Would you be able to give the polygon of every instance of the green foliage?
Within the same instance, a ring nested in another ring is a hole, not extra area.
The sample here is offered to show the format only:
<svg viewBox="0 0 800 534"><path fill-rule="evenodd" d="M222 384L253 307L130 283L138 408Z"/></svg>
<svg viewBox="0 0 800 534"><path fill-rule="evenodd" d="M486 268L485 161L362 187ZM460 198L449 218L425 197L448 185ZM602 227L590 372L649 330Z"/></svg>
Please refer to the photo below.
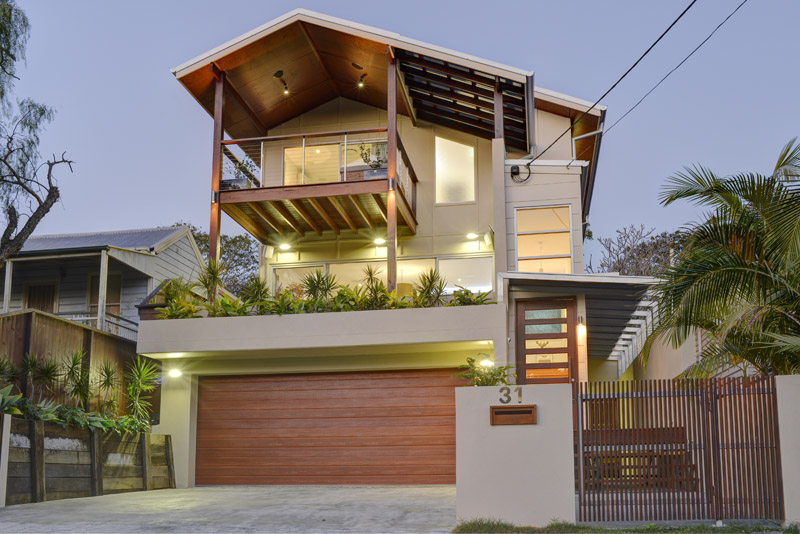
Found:
<svg viewBox="0 0 800 534"><path fill-rule="evenodd" d="M772 174L743 173L722 177L701 166L688 168L670 178L661 196L661 204L668 205L679 200L688 200L712 210L704 220L688 227L690 236L685 248L674 263L660 273L660 282L654 289L659 306L657 327L644 344L642 359L644 365L655 339L668 338L674 346L680 346L694 331L701 330L709 341L698 364L687 371L686 376L707 376L728 365L748 366L762 374L800 374L800 214L800 146L794 138L782 149Z"/></svg>
<svg viewBox="0 0 800 534"><path fill-rule="evenodd" d="M0 386L8 385L13 386L16 384L20 377L19 371L16 365L12 362L8 356L0 357Z"/></svg>
<svg viewBox="0 0 800 534"><path fill-rule="evenodd" d="M204 308L207 310L209 317L224 317L245 316L250 314L251 301L242 302L239 298L231 298L224 296L219 296L211 303L204 304Z"/></svg>
<svg viewBox="0 0 800 534"><path fill-rule="evenodd" d="M132 417L141 424L144 428L149 429L149 424L148 420L151 406L148 393L154 390L159 377L159 370L155 364L142 358L141 356L137 356L135 360L129 364L125 375L126 385L126 392L128 408L128 415Z"/></svg>
<svg viewBox="0 0 800 534"><path fill-rule="evenodd" d="M431 269L430 271L421 274L417 283L414 284L412 300L415 307L435 307L444 304L445 300L445 292L446 282L441 276L437 270Z"/></svg>
<svg viewBox="0 0 800 534"><path fill-rule="evenodd" d="M495 367L492 361L492 365L484 366L477 362L475 358L467 357L467 364L458 367L464 371L455 376L468 381L468 385L475 386L490 386L509 385L509 381L508 372L512 366L505 366ZM482 360L489 359L488 354L479 354Z"/></svg>
<svg viewBox="0 0 800 534"><path fill-rule="evenodd" d="M303 292L307 299L306 308L309 312L325 311L327 307L327 303L333 292L338 286L335 275L323 271L319 269L308 274L302 279L301 284Z"/></svg>
<svg viewBox="0 0 800 534"><path fill-rule="evenodd" d="M215 260L209 259L198 277L198 284L205 292L206 297L209 301L213 300L218 295L219 291L223 286L223 279L227 271L227 267Z"/></svg>
<svg viewBox="0 0 800 534"><path fill-rule="evenodd" d="M199 318L200 317L200 309L195 303L182 300L172 300L167 302L167 307L154 308L158 312L156 316L159 319L176 319Z"/></svg>
<svg viewBox="0 0 800 534"><path fill-rule="evenodd" d="M231 236L224 235L220 236L220 262L228 268L222 276L222 285L232 293L239 296L245 300L251 300L256 303L267 299L254 299L250 296L246 296L243 292L248 282L258 270L258 256L259 246L257 240L246 234ZM204 259L208 260L209 237L208 233L191 224L178 223L174 226L188 226Z"/></svg>
<svg viewBox="0 0 800 534"><path fill-rule="evenodd" d="M362 309L362 302L364 298L364 288L359 288L353 289L347 286L340 286L335 293L328 304L328 309L333 312L350 311L356 311Z"/></svg>
<svg viewBox="0 0 800 534"><path fill-rule="evenodd" d="M195 284L187 281L180 277L179 278L167 280L161 288L160 293L161 301L168 303L182 301L191 302L193 298L192 294L192 290L195 286Z"/></svg>
<svg viewBox="0 0 800 534"><path fill-rule="evenodd" d="M250 277L243 286L240 296L244 301L248 301L252 303L252 311L259 316L267 313L269 308L266 302L270 299L270 293L268 284L260 276L256 275Z"/></svg>
<svg viewBox="0 0 800 534"><path fill-rule="evenodd" d="M461 286L455 286L458 288L453 294L451 302L446 305L449 306L466 306L477 305L494 304L494 301L489 300L490 292L481 292L475 293Z"/></svg>
<svg viewBox="0 0 800 534"><path fill-rule="evenodd" d="M116 392L118 384L117 371L117 367L107 360L100 366L97 386L103 394L103 398L100 409L104 412L115 412L117 407Z"/></svg>
<svg viewBox="0 0 800 534"><path fill-rule="evenodd" d="M303 313L303 301L295 299L292 293L289 289L285 289L276 296L276 298L266 303L270 314L279 315L283 315Z"/></svg>
<svg viewBox="0 0 800 534"><path fill-rule="evenodd" d="M13 395L11 393L12 386L10 385L0 390L0 414L22 415L22 413L17 406L20 402L22 396L21 394Z"/></svg>
<svg viewBox="0 0 800 534"><path fill-rule="evenodd" d="M106 429L103 416L94 412L87 412L81 407L73 407L61 405L56 407L55 411L56 421L52 421L60 424L64 427L71 426L79 428Z"/></svg>
<svg viewBox="0 0 800 534"><path fill-rule="evenodd" d="M385 309L391 298L387 288L382 280L378 276L380 272L369 265L364 270L364 293L361 302L361 310L372 310Z"/></svg>
<svg viewBox="0 0 800 534"><path fill-rule="evenodd" d="M29 399L23 397L17 405L21 413L23 418L30 420L37 420L47 422L58 422L57 409L59 406L49 399L36 403Z"/></svg>
<svg viewBox="0 0 800 534"><path fill-rule="evenodd" d="M75 401L76 406L84 407L88 405L91 387L89 369L84 367L84 359L86 354L82 349L78 349L64 358L62 362L61 374L69 401Z"/></svg>

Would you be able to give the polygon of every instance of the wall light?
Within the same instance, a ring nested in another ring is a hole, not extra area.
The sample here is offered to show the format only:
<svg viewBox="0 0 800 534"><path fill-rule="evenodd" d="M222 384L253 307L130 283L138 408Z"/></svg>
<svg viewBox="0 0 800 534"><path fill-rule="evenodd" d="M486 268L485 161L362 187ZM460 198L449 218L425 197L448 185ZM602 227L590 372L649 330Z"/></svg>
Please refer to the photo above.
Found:
<svg viewBox="0 0 800 534"><path fill-rule="evenodd" d="M367 74L368 73L365 73L361 75L357 83L357 86L360 88L364 88L365 84L364 79Z"/></svg>
<svg viewBox="0 0 800 534"><path fill-rule="evenodd" d="M478 234L474 233L468 233L466 236L467 239L473 240L478 238L479 237Z"/></svg>
<svg viewBox="0 0 800 534"><path fill-rule="evenodd" d="M495 365L493 361L489 359L485 359L481 361L480 364L483 367L494 367L494 365Z"/></svg>
<svg viewBox="0 0 800 534"><path fill-rule="evenodd" d="M168 373L169 376L175 378L179 377L183 374L182 373L179 369L171 369Z"/></svg>
<svg viewBox="0 0 800 534"><path fill-rule="evenodd" d="M578 321L577 328L577 332L578 344L581 345L585 344L586 340L587 333L587 329L582 316L579 316Z"/></svg>
<svg viewBox="0 0 800 534"><path fill-rule="evenodd" d="M289 250L291 247L291 245L286 243L284 243L279 245L280 250Z"/></svg>
<svg viewBox="0 0 800 534"><path fill-rule="evenodd" d="M377 245L382 245L386 243L386 240L382 238L376 238L373 242Z"/></svg>

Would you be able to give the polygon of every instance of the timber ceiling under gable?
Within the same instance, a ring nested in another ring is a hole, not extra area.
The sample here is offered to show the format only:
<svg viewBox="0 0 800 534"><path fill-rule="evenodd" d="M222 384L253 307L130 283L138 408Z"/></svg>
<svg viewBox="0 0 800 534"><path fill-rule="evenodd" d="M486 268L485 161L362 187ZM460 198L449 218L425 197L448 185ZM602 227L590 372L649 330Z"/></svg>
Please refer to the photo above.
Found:
<svg viewBox="0 0 800 534"><path fill-rule="evenodd" d="M256 118L256 120L227 94L224 117L225 130L233 139L266 135L266 131L339 96L386 110L387 88L387 44L304 21L296 21L217 59L214 65L226 73L226 80ZM494 137L494 76L450 62L395 48L392 52L399 65L400 78L397 106L398 113L481 137ZM522 83L500 78L500 87L503 97L505 135L509 146L527 152L525 89ZM213 112L214 75L210 67L194 70L179 79L209 113ZM284 94L284 82L290 91L288 96ZM357 84L363 75L364 87Z"/></svg>

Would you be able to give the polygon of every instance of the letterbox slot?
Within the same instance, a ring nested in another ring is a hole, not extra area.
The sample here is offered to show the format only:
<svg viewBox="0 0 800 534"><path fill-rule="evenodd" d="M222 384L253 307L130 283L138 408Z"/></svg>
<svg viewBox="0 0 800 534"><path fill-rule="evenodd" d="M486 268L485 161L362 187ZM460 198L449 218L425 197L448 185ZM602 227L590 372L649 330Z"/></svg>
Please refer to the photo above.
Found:
<svg viewBox="0 0 800 534"><path fill-rule="evenodd" d="M512 407L504 406L490 406L490 425L517 425L536 424L537 420L536 405L521 405Z"/></svg>

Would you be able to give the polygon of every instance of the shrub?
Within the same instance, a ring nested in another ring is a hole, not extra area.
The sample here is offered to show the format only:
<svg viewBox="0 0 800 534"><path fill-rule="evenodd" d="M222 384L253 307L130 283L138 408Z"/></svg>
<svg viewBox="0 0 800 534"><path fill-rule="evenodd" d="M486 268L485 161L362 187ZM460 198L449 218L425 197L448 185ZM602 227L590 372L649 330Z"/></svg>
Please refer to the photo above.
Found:
<svg viewBox="0 0 800 534"><path fill-rule="evenodd" d="M10 385L0 390L0 414L22 415L22 413L17 406L20 403L22 395L21 394L11 395L12 386Z"/></svg>
<svg viewBox="0 0 800 534"><path fill-rule="evenodd" d="M452 300L447 306L466 306L475 305L494 304L495 302L489 300L490 292L485 292L473 293L472 291L461 286L456 286L458 289L454 291Z"/></svg>
<svg viewBox="0 0 800 534"><path fill-rule="evenodd" d="M468 385L475 386L489 386L510 385L508 378L508 372L512 366L505 366L495 367L493 363L486 354L480 354L478 355L485 358L479 364L475 358L468 357L465 365L458 366L464 371L455 376L468 381ZM483 361L490 361L491 365L483 365Z"/></svg>

